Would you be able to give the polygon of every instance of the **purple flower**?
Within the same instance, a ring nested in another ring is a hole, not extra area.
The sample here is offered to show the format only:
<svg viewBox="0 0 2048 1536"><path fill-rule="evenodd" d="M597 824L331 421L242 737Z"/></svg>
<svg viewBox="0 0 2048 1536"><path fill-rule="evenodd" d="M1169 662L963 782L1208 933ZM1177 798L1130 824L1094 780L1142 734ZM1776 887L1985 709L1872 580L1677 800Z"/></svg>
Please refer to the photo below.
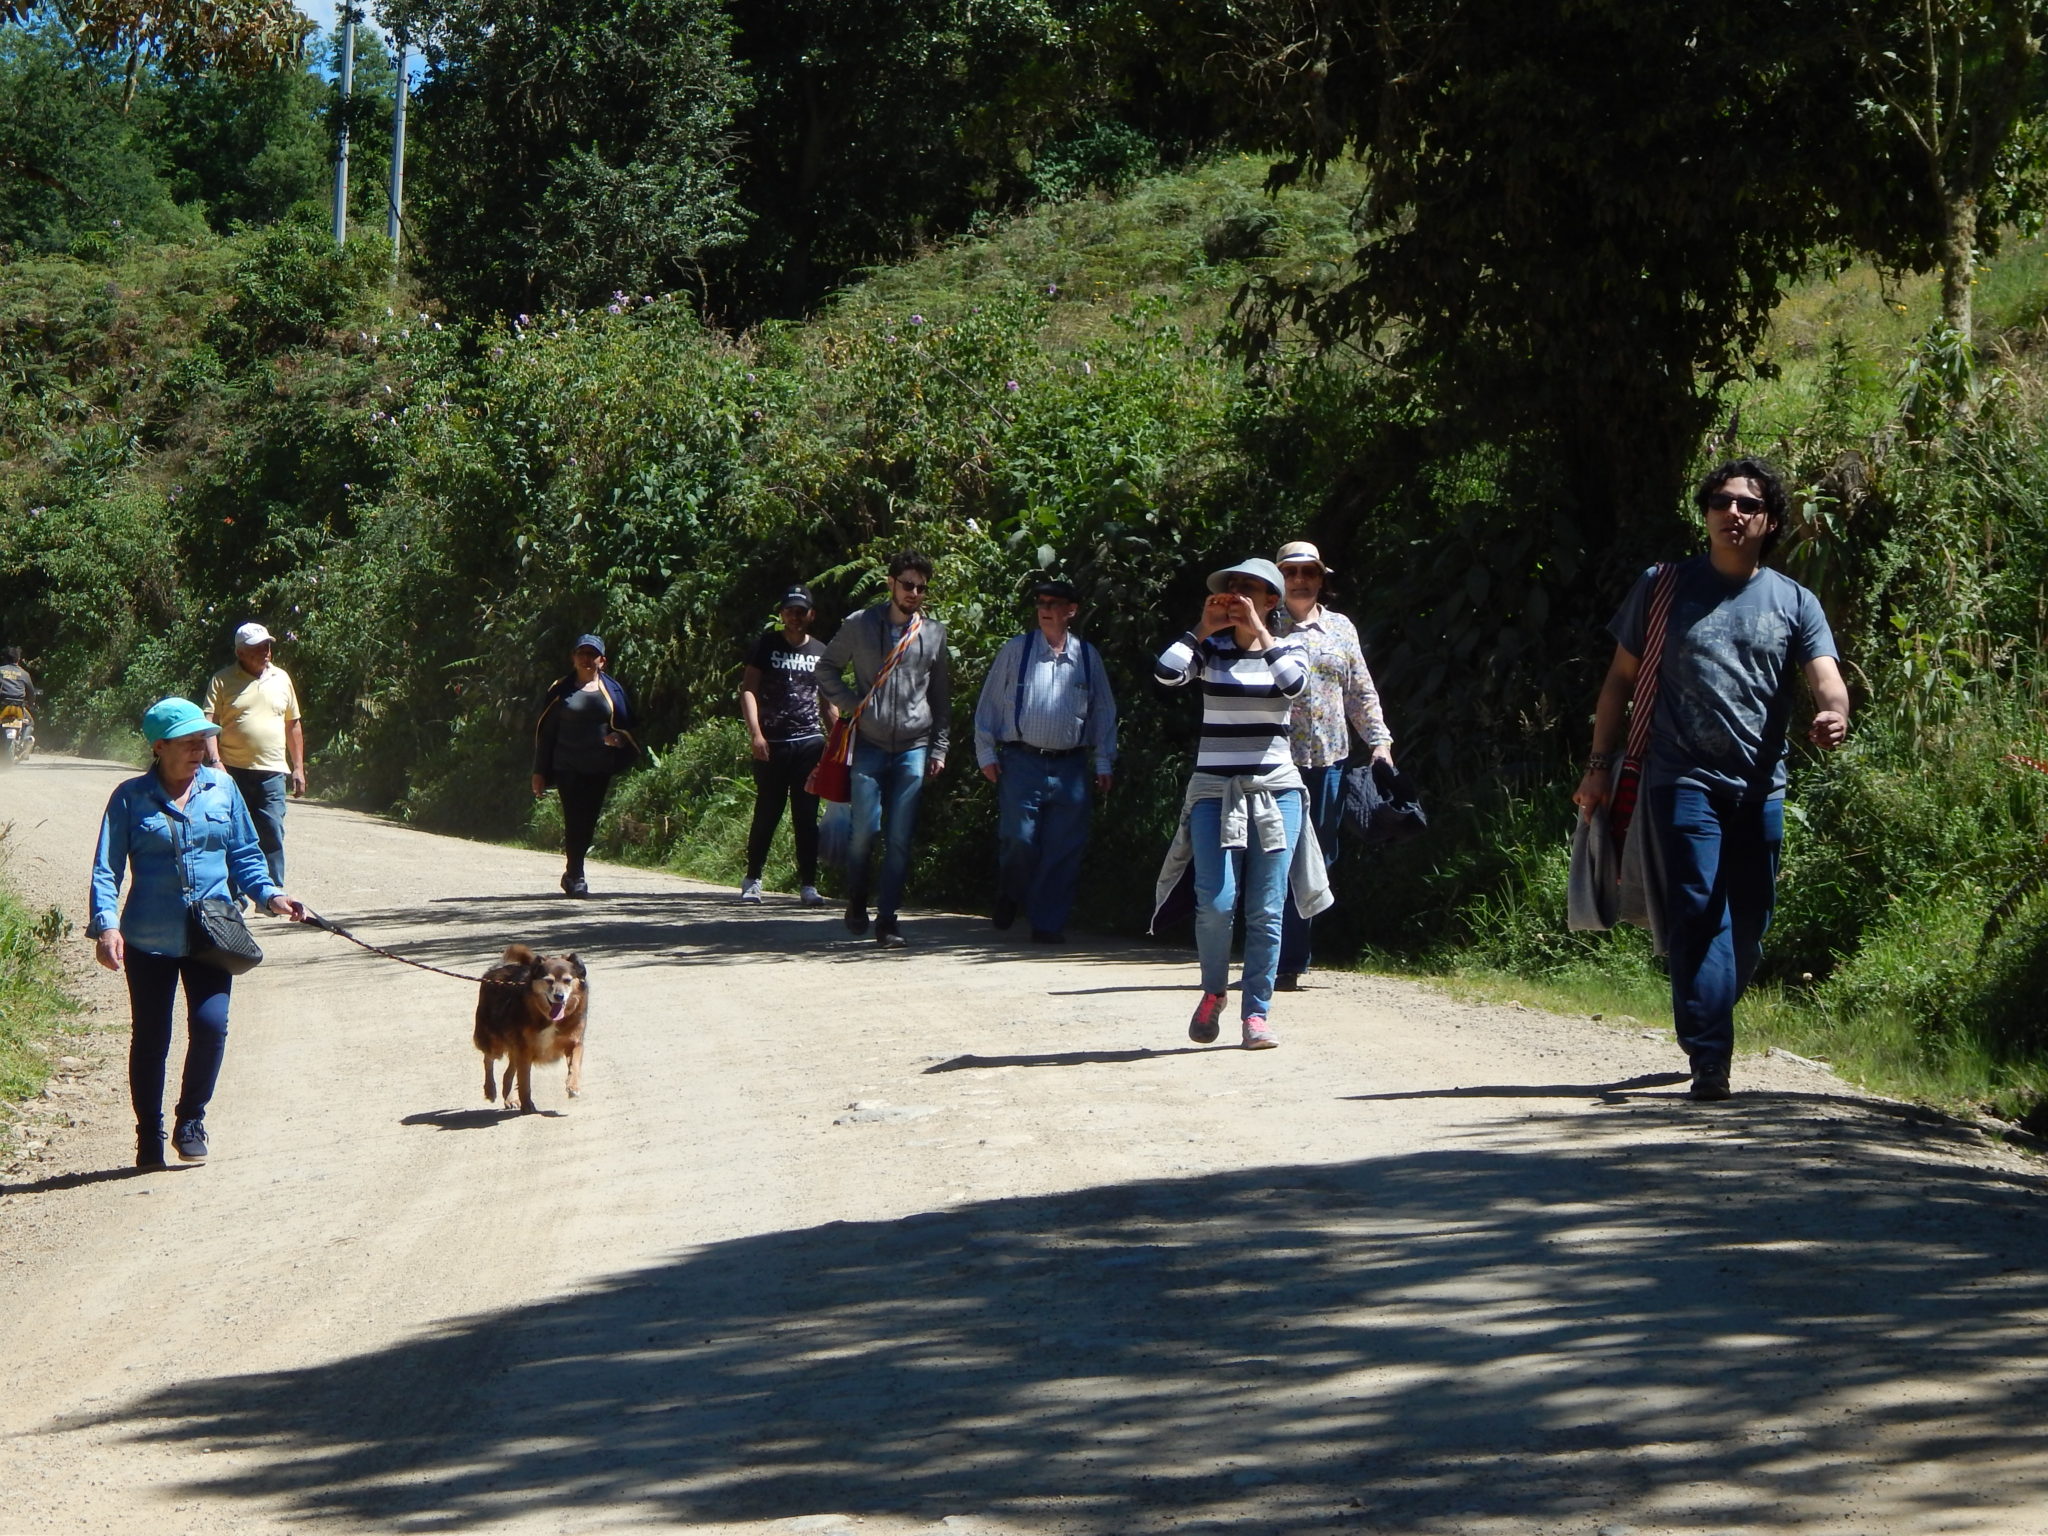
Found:
<svg viewBox="0 0 2048 1536"><path fill-rule="evenodd" d="M1019 389L1019 385L1017 381L1013 379L1006 382L1005 389L1010 392L1015 392Z"/></svg>
<svg viewBox="0 0 2048 1536"><path fill-rule="evenodd" d="M924 317L918 314L914 314L908 318L911 325L921 325L925 323Z"/></svg>

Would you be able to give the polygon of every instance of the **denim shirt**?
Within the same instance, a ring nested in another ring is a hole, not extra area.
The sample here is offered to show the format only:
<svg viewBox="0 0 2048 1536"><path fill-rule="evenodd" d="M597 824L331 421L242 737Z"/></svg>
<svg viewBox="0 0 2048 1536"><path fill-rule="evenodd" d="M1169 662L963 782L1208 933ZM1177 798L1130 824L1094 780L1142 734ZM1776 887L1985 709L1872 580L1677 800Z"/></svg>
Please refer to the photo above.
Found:
<svg viewBox="0 0 2048 1536"><path fill-rule="evenodd" d="M240 888L265 904L282 890L271 878L249 814L237 788L223 770L200 765L182 809L171 803L155 770L120 784L110 798L102 824L92 873L89 934L95 936L114 927L117 896L125 870L131 877L127 901L120 913L119 928L126 942L147 953L182 957L188 950L187 900L227 896L230 862Z"/></svg>

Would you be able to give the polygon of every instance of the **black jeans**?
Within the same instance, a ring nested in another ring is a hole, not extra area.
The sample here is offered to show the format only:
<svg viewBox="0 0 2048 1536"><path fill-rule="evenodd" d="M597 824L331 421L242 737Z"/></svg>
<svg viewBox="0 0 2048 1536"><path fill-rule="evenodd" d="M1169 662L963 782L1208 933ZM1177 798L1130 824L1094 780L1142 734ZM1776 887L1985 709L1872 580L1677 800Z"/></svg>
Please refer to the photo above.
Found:
<svg viewBox="0 0 2048 1536"><path fill-rule="evenodd" d="M573 878L582 878L586 859L613 775L606 773L586 773L558 770L554 774L555 786L560 796L565 832L566 874Z"/></svg>
<svg viewBox="0 0 2048 1536"><path fill-rule="evenodd" d="M175 1114L180 1119L202 1117L212 1095L224 1055L232 977L216 967L191 958L147 953L130 947L126 952L123 967L131 1003L130 1090L139 1131L162 1131L163 1094L177 992L182 979L186 997L188 1042Z"/></svg>
<svg viewBox="0 0 2048 1536"><path fill-rule="evenodd" d="M769 742L769 760L751 762L756 785L756 801L747 845L747 878L759 880L786 801L789 806L800 884L816 885L818 844L818 798L805 790L805 783L821 759L825 739L816 737L793 742Z"/></svg>

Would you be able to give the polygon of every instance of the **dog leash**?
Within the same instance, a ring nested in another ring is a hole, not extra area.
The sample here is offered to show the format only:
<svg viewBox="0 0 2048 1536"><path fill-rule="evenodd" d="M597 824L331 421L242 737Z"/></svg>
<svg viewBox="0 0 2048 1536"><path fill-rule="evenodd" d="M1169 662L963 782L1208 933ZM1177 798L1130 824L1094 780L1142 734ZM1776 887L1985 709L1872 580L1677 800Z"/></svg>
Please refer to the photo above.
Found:
<svg viewBox="0 0 2048 1536"><path fill-rule="evenodd" d="M308 908L303 908L305 922L374 954L429 972L475 985L519 986L523 983L488 977L472 977L401 955L362 940L343 927Z"/></svg>

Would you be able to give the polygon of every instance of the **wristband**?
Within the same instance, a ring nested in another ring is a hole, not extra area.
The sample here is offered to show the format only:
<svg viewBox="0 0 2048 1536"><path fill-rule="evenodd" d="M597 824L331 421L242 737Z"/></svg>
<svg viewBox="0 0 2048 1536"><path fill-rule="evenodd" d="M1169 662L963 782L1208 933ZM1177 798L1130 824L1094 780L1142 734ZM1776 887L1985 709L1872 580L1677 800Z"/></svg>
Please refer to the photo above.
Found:
<svg viewBox="0 0 2048 1536"><path fill-rule="evenodd" d="M1610 771L1615 765L1616 753L1610 752L1597 752L1590 754L1587 760L1587 772Z"/></svg>

